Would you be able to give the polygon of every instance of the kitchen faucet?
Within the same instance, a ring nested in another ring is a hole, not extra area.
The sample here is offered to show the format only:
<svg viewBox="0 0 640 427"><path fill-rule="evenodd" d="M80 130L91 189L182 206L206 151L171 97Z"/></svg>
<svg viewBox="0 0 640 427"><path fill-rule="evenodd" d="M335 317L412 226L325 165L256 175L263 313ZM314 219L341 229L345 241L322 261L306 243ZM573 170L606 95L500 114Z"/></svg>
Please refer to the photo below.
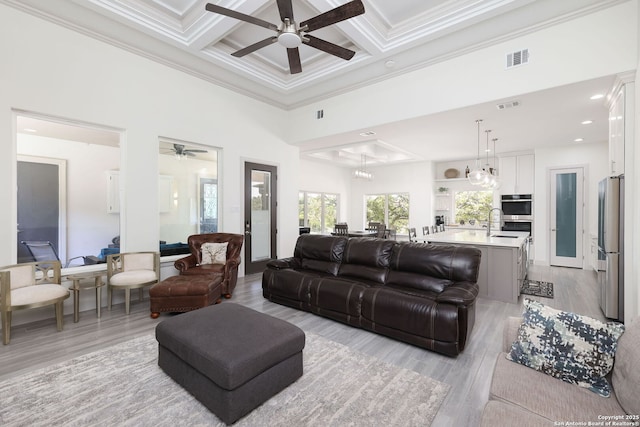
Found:
<svg viewBox="0 0 640 427"><path fill-rule="evenodd" d="M495 208L491 209L488 216L487 227L487 236L490 236L491 234L491 224L492 214L494 210L498 210L500 214L500 224L502 224L503 218L503 213L502 209L498 208Z"/></svg>

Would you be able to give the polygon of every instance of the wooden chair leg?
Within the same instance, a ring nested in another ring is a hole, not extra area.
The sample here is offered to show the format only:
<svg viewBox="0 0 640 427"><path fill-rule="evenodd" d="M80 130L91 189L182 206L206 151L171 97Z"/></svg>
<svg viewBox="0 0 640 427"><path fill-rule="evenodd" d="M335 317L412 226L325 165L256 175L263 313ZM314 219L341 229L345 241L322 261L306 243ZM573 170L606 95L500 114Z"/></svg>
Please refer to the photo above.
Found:
<svg viewBox="0 0 640 427"><path fill-rule="evenodd" d="M6 312L2 312L2 322L3 340L3 344L5 345L9 344L10 340L11 318L12 313L9 311L4 311Z"/></svg>
<svg viewBox="0 0 640 427"><path fill-rule="evenodd" d="M63 303L62 301L55 304L55 312L57 328L58 332L63 330L63 320L64 312Z"/></svg>
<svg viewBox="0 0 640 427"><path fill-rule="evenodd" d="M129 288L125 288L125 311L127 315L129 315L130 309L130 290Z"/></svg>
<svg viewBox="0 0 640 427"><path fill-rule="evenodd" d="M108 293L107 297L108 301L108 310L111 311L112 305L112 287L110 286L108 286L107 293Z"/></svg>

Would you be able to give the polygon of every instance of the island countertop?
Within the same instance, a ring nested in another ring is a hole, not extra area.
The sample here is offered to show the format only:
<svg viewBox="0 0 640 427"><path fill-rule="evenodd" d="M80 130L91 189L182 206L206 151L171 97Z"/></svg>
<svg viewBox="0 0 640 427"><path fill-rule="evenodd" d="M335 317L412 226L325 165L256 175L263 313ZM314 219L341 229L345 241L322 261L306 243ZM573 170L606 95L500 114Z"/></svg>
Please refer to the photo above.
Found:
<svg viewBox="0 0 640 427"><path fill-rule="evenodd" d="M502 231L496 230L491 232L491 236L487 236L486 230L460 230L450 229L443 232L433 234L425 236L428 243L443 243L493 246L502 247L517 248L522 246L529 235L529 232Z"/></svg>

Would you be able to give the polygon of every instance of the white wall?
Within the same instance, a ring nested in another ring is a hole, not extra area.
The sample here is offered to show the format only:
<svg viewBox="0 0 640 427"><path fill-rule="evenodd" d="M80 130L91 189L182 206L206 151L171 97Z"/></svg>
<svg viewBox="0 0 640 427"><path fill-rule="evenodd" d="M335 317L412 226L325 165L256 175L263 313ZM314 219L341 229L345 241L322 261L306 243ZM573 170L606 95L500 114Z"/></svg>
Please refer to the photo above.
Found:
<svg viewBox="0 0 640 427"><path fill-rule="evenodd" d="M243 233L243 166L245 160L277 165L279 169L279 253L292 253L297 235L297 209L298 149L285 143L283 136L287 118L285 112L193 77L6 6L0 5L0 137L0 148L4 154L0 158L0 219L0 265L12 264L16 259L16 176L15 119L11 109L17 109L107 126L124 130L120 165L124 194L121 215L122 248L127 251L157 250L159 231L157 192L159 169L157 159L159 136L221 147L221 231ZM14 316L16 324L21 322L21 313ZM67 313L72 303L67 299ZM42 315L51 317L47 309Z"/></svg>
<svg viewBox="0 0 640 427"><path fill-rule="evenodd" d="M545 149L539 149L535 151L535 188L534 211L534 263L549 265L549 203L550 193L549 172L550 168L585 166L585 181L584 192L585 212L584 225L585 229L583 251L585 255L585 266L588 265L589 241L589 234L597 234L597 190L598 182L607 175L608 161L608 146L606 142L590 144L583 144Z"/></svg>
<svg viewBox="0 0 640 427"><path fill-rule="evenodd" d="M635 69L637 65L637 1L629 1L613 7L484 48L479 48L468 54L423 68L409 73L296 109L291 114L288 140L295 143L336 133L361 131L373 126L454 109L600 77ZM509 70L504 69L504 53L519 50L525 47L531 52L531 61L527 66ZM316 120L314 112L320 109L324 109L324 120Z"/></svg>

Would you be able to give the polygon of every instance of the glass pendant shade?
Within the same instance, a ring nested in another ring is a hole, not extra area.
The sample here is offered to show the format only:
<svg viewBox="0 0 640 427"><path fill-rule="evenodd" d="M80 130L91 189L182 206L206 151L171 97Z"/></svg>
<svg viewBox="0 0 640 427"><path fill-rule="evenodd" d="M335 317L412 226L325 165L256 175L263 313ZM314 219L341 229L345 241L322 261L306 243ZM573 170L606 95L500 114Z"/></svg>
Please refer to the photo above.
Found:
<svg viewBox="0 0 640 427"><path fill-rule="evenodd" d="M486 172L482 169L475 169L469 173L468 178L469 182L473 185L481 185L484 181L485 175L486 177Z"/></svg>

